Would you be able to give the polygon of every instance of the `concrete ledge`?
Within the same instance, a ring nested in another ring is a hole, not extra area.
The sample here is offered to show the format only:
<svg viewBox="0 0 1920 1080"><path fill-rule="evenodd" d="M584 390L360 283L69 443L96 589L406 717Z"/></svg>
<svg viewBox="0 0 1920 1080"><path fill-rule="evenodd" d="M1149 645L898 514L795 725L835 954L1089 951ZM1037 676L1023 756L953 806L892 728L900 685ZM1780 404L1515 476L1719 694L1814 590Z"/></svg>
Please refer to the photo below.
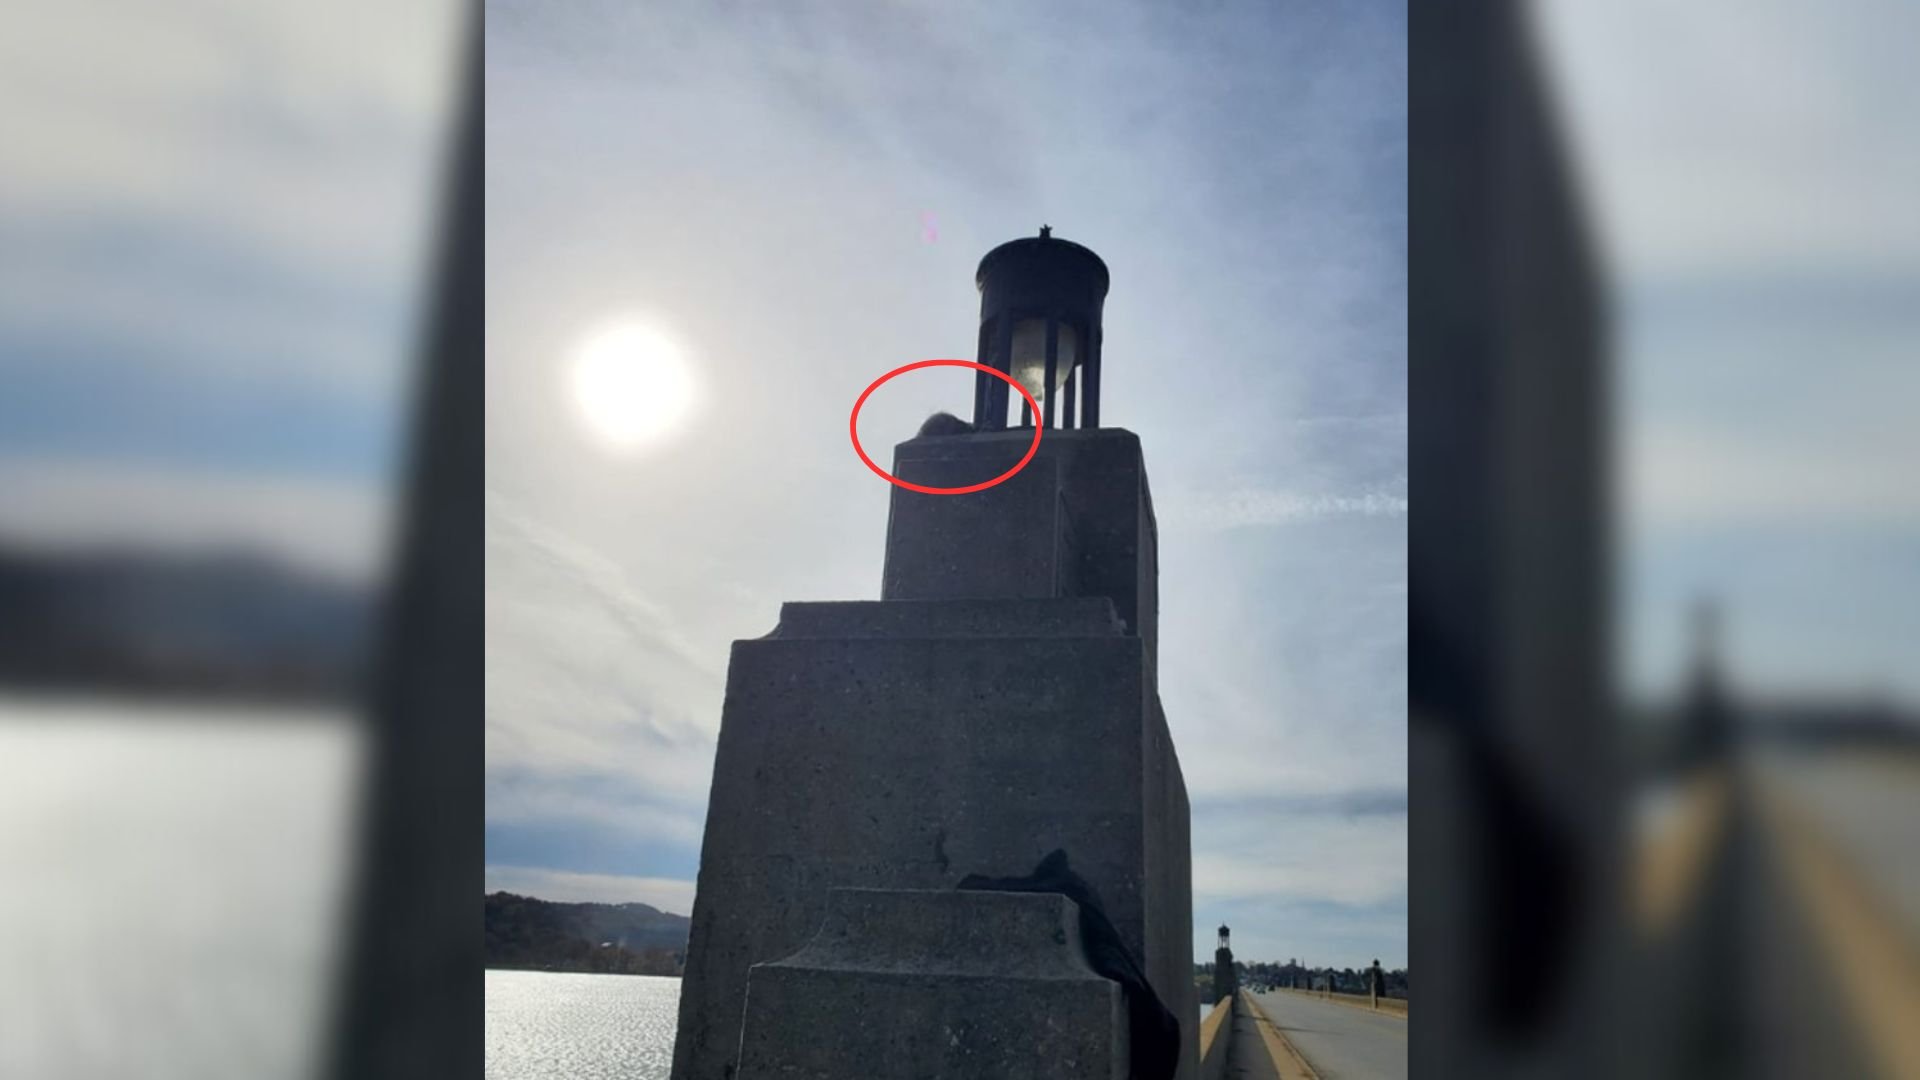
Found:
<svg viewBox="0 0 1920 1080"><path fill-rule="evenodd" d="M955 436L928 436L907 440L895 446L896 459L966 459L1018 451L1015 456L1022 455L1033 440L1032 429L1010 428L1002 430L976 432ZM1043 447L1078 445L1117 444L1137 449L1139 437L1127 429L1115 427L1075 429L1050 429L1043 431Z"/></svg>
<svg viewBox="0 0 1920 1080"><path fill-rule="evenodd" d="M753 966L748 978L736 1080L929 1080L996 1080L1017 1076L1039 1080L1125 1080L1129 1069L1129 1036L1123 991L1088 968L1079 944L1078 907L1060 895L920 890L831 889L825 923L807 946L785 959Z"/></svg>
<svg viewBox="0 0 1920 1080"><path fill-rule="evenodd" d="M1282 992L1357 1008L1403 1019L1408 1017L1408 999L1380 998L1376 1009L1370 996L1339 992L1330 995L1324 991L1312 991L1289 988L1276 988L1274 992Z"/></svg>
<svg viewBox="0 0 1920 1080"><path fill-rule="evenodd" d="M1677 922L1699 890L1703 873L1724 832L1729 800L1729 779L1722 770L1713 770L1692 779L1679 792L1673 815L1657 822L1640 836L1631 868L1635 917L1644 931L1653 936L1668 932Z"/></svg>
<svg viewBox="0 0 1920 1080"><path fill-rule="evenodd" d="M1142 639L1110 632L1102 636L790 637L734 642L716 751L674 1051L676 1080L720 1080L738 1060L749 974L755 964L783 960L809 945L824 926L830 889L943 890L970 874L1024 876L1052 849L1069 850L1075 870L1098 890L1109 918L1182 1028L1184 1080L1197 1062L1198 1008L1192 984L1188 801ZM906 610L889 601L837 609L844 612ZM981 605L1039 612L1052 604Z"/></svg>
<svg viewBox="0 0 1920 1080"><path fill-rule="evenodd" d="M902 600L834 602L789 602L782 606L780 622L770 638L833 639L983 637L1116 637L1126 633L1110 599L1104 596L1061 599Z"/></svg>
<svg viewBox="0 0 1920 1080"><path fill-rule="evenodd" d="M1199 1034L1200 1054L1199 1080L1218 1080L1225 1076L1229 1047L1232 1040L1232 1028L1234 1011L1233 998L1228 997L1220 1000L1203 1020Z"/></svg>

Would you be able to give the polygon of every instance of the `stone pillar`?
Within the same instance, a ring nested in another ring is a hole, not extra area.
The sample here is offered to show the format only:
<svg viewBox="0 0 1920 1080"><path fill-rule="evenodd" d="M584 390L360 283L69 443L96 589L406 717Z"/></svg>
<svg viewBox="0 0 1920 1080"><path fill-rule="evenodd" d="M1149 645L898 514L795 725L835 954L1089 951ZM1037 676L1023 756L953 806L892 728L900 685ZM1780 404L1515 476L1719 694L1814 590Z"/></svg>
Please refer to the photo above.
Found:
<svg viewBox="0 0 1920 1080"><path fill-rule="evenodd" d="M1154 643L1157 583L1152 512L1138 440L1123 430L1050 431L1028 469L999 487L959 497L894 491L880 602L788 603L773 634L733 645L684 977L673 1074L676 1080L722 1080L739 1067L751 969L781 981L772 964L800 950L824 924L832 889L941 890L970 874L1021 877L1057 848L1098 892L1114 927L1182 1028L1182 1080L1197 1066L1198 1007L1193 983L1189 809L1184 783L1157 694ZM914 439L897 449L894 475L929 486L957 486L998 475L1025 453L1031 431ZM816 1001L813 1015L848 1026L872 1022L856 994ZM929 1016L947 1007L946 992L921 983ZM929 1062L917 1076L955 1076Z"/></svg>
<svg viewBox="0 0 1920 1080"><path fill-rule="evenodd" d="M1216 950L1213 984L1213 1000L1216 1004L1220 1000L1233 996L1238 990L1237 972L1234 966L1233 954L1229 948L1222 947Z"/></svg>

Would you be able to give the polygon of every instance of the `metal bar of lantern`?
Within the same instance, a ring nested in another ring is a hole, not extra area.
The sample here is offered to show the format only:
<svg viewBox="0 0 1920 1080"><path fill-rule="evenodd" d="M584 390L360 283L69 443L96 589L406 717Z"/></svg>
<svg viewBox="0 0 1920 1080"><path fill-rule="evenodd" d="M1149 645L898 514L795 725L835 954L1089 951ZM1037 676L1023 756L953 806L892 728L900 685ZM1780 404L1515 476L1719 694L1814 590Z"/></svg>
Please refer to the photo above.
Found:
<svg viewBox="0 0 1920 1080"><path fill-rule="evenodd" d="M1023 429L1032 425L1033 419L1031 407L1023 395L1021 402L1021 415L1019 427Z"/></svg>
<svg viewBox="0 0 1920 1080"><path fill-rule="evenodd" d="M1059 322L1050 314L1046 321L1045 362L1043 384L1043 426L1051 430L1055 426L1056 400L1055 383L1058 360L1058 336Z"/></svg>
<svg viewBox="0 0 1920 1080"><path fill-rule="evenodd" d="M1076 380L1078 372L1077 367L1069 370L1062 397L1063 417L1063 426L1066 430L1075 428L1076 408Z"/></svg>
<svg viewBox="0 0 1920 1080"><path fill-rule="evenodd" d="M976 430L985 427L988 397L992 384L999 381L985 371L976 371L974 379L974 406L972 422ZM989 352L990 336L995 320L989 319L981 324L978 337L977 362L984 364L991 364Z"/></svg>
<svg viewBox="0 0 1920 1080"><path fill-rule="evenodd" d="M1104 333L1094 328L1087 343L1087 355L1083 365L1085 369L1085 384L1083 390L1083 426L1090 429L1099 428L1099 396L1101 376L1101 339Z"/></svg>
<svg viewBox="0 0 1920 1080"><path fill-rule="evenodd" d="M994 359L989 361L990 365L1011 375L1011 362L1013 329L1016 319L1012 312L1001 314L994 330L995 344ZM1002 430L1008 427L1009 396L1012 387L1003 380L989 375L991 397L988 411L991 429Z"/></svg>

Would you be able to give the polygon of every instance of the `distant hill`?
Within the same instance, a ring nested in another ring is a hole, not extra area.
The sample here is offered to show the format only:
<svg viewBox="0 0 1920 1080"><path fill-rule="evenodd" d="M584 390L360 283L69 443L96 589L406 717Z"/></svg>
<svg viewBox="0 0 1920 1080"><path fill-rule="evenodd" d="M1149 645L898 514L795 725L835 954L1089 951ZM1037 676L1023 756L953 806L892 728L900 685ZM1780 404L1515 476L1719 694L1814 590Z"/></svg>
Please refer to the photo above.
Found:
<svg viewBox="0 0 1920 1080"><path fill-rule="evenodd" d="M659 975L680 975L683 968L690 919L643 904L559 903L498 891L485 896L486 966L496 968Z"/></svg>
<svg viewBox="0 0 1920 1080"><path fill-rule="evenodd" d="M322 580L247 554L166 555L135 551L57 552L0 547L0 685L45 689L81 689L298 701L350 701L363 683L374 607L371 591Z"/></svg>

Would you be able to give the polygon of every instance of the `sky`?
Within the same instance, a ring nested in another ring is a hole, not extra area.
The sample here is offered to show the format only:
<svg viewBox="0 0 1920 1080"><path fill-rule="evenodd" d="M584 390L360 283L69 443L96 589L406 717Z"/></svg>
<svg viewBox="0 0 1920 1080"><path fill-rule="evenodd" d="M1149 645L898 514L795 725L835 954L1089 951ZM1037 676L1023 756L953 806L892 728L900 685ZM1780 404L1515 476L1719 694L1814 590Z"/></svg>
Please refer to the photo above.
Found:
<svg viewBox="0 0 1920 1080"><path fill-rule="evenodd" d="M368 588L381 577L410 385L417 312L446 132L459 5L452 0L11 0L0 46L0 550L241 553ZM0 868L9 883L7 921L37 927L30 949L9 951L0 1009L9 1017L0 1072L44 1077L131 1073L206 1077L311 1075L326 1038L367 748L350 710L14 690L0 695ZM98 930L124 915L131 896L141 907L138 941ZM28 999L10 987L61 986Z"/></svg>
<svg viewBox="0 0 1920 1080"><path fill-rule="evenodd" d="M1891 0L1836 6L1794 0L1670 5L1642 0L1597 4L1550 0L1539 5L1541 38L1560 84L1567 128L1611 275L1619 346L1615 372L1620 562L1620 672L1630 695L1672 698L1682 673L1688 605L1700 594L1718 598L1724 607L1724 652L1733 678L1752 693L1873 694L1920 703L1920 676L1910 650L1920 631L1920 490L1910 468L1920 449L1913 403L1920 400L1920 219L1911 211L1920 183L1920 142L1910 135L1920 92L1906 44L1920 31L1920 9Z"/></svg>
<svg viewBox="0 0 1920 1080"><path fill-rule="evenodd" d="M108 545L191 551L243 548L270 553L301 569L359 583L379 577L408 387L416 310L447 119L457 4L449 0L328 4L208 2L156 5L92 0L12 4L0 49L0 363L0 542L62 548Z"/></svg>
<svg viewBox="0 0 1920 1080"><path fill-rule="evenodd" d="M876 596L886 490L850 454L840 417L872 376L909 359L969 355L977 309L970 275L986 249L1047 222L1112 265L1105 419L1143 436L1161 517L1164 696L1195 805L1197 932L1226 919L1248 957L1405 956L1404 651L1404 33L1398 6L1194 3L888 7L855 23L833 4L786 5L776 14L694 3L489 8L489 849L489 887L689 908L728 641L766 632L781 600ZM14 5L0 65L0 541L259 548L300 566L363 581L378 575L449 81L454 4L58 1ZM1920 487L1910 482L1920 257L1920 141L1898 137L1914 111L1911 4L1540 2L1544 31L1620 316L1619 423L1623 672L1631 690L1666 693L1677 674L1684 607L1704 588L1726 597L1733 666L1748 683L1920 692L1905 651L1920 629ZM682 438L624 458L591 441L561 389L569 350L604 321L639 315L672 330L695 363L703 399ZM869 448L904 438L933 408L965 409L966 385L925 373L888 384L862 419Z"/></svg>
<svg viewBox="0 0 1920 1080"><path fill-rule="evenodd" d="M1147 3L779 5L492 2L487 9L488 417L487 885L556 899L639 900L689 912L730 642L770 631L782 600L877 599L888 490L852 453L845 424L854 397L879 374L912 360L972 356L979 307L972 277L981 254L1044 223L1109 263L1102 421L1142 437L1159 520L1162 696L1193 804L1196 956L1226 921L1244 958L1404 965L1407 898L1405 704L1405 56L1401 4ZM695 409L676 435L622 454L595 437L568 396L567 365L584 340L621 320L641 320L680 344L696 381ZM934 410L968 411L967 376L937 369L893 380L862 412L861 439L878 460Z"/></svg>

